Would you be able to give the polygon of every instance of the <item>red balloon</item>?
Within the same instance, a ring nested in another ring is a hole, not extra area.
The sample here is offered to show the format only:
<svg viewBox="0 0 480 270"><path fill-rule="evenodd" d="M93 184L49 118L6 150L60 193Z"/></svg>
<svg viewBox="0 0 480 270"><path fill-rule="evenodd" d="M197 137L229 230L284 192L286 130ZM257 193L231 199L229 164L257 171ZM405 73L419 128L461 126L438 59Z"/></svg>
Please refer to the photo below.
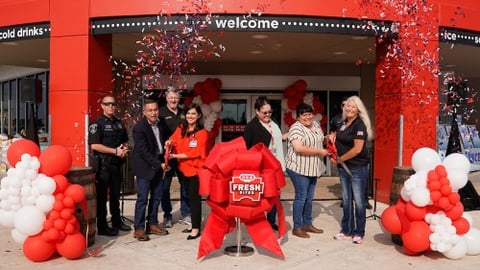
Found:
<svg viewBox="0 0 480 270"><path fill-rule="evenodd" d="M56 182L56 189L54 193L55 195L59 193L63 193L69 185L70 184L67 178L63 175L56 175L51 178Z"/></svg>
<svg viewBox="0 0 480 270"><path fill-rule="evenodd" d="M44 221L43 225L43 229L46 231L47 231L51 228L53 227L53 221L49 219L48 219Z"/></svg>
<svg viewBox="0 0 480 270"><path fill-rule="evenodd" d="M300 102L301 101L300 98L289 98L287 101L287 105L290 110L295 110L297 106Z"/></svg>
<svg viewBox="0 0 480 270"><path fill-rule="evenodd" d="M440 191L434 190L430 192L430 197L433 202L435 202L439 201L442 196Z"/></svg>
<svg viewBox="0 0 480 270"><path fill-rule="evenodd" d="M72 197L68 196L66 196L63 201L63 204L65 208L73 208L75 203L74 199Z"/></svg>
<svg viewBox="0 0 480 270"><path fill-rule="evenodd" d="M429 237L431 233L429 225L424 221L411 221L409 230L403 233L402 236L403 245L409 250L416 253L425 251L429 248L430 244Z"/></svg>
<svg viewBox="0 0 480 270"><path fill-rule="evenodd" d="M58 220L55 220L53 224L54 224L54 226L57 230L62 231L65 229L66 224L65 220L61 219L56 219Z"/></svg>
<svg viewBox="0 0 480 270"><path fill-rule="evenodd" d="M31 236L27 237L27 238L23 244L23 251L25 256L32 261L36 262L40 262L45 261L51 258L55 253L55 243L51 242L45 241L41 235L42 234L37 234L39 235Z"/></svg>
<svg viewBox="0 0 480 270"><path fill-rule="evenodd" d="M67 223L65 227L64 232L67 234L72 234L76 232L77 232L74 225L70 223Z"/></svg>
<svg viewBox="0 0 480 270"><path fill-rule="evenodd" d="M59 145L52 145L43 151L40 155L39 160L41 165L39 172L44 174L50 177L57 175L65 175L70 169L72 165L72 156L67 148Z"/></svg>
<svg viewBox="0 0 480 270"><path fill-rule="evenodd" d="M72 216L73 214L73 209L69 208L64 208L61 212L60 214L61 218L68 221Z"/></svg>
<svg viewBox="0 0 480 270"><path fill-rule="evenodd" d="M439 191L441 187L440 181L438 179L436 180L429 180L427 184L428 189L431 191Z"/></svg>
<svg viewBox="0 0 480 270"><path fill-rule="evenodd" d="M7 153L7 157L9 164L13 167L15 167L17 162L21 160L21 156L24 154L28 154L31 156L39 157L41 152L39 146L34 142L30 140L26 139L20 139L18 140L13 142L8 148Z"/></svg>
<svg viewBox="0 0 480 270"><path fill-rule="evenodd" d="M439 207L445 210L447 210L450 206L450 200L449 202L448 197L441 197L438 202Z"/></svg>
<svg viewBox="0 0 480 270"><path fill-rule="evenodd" d="M307 85L306 81L304 80L297 80L294 84L294 86L297 90L305 92Z"/></svg>
<svg viewBox="0 0 480 270"><path fill-rule="evenodd" d="M450 183L449 179L445 177L441 177L439 180L441 185L450 185Z"/></svg>
<svg viewBox="0 0 480 270"><path fill-rule="evenodd" d="M86 242L85 238L81 233L77 232L77 233L66 235L65 239L61 242L56 244L57 250L60 255L68 259L76 259L80 257L83 253L86 247Z"/></svg>
<svg viewBox="0 0 480 270"><path fill-rule="evenodd" d="M439 176L437 174L435 170L430 170L427 175L428 182L433 181L437 181L439 180Z"/></svg>
<svg viewBox="0 0 480 270"><path fill-rule="evenodd" d="M65 196L70 197L72 198L75 203L79 203L84 200L85 200L85 191L83 187L81 185L77 184L72 184L67 188L65 192Z"/></svg>
<svg viewBox="0 0 480 270"><path fill-rule="evenodd" d="M407 218L412 221L415 220L422 220L424 219L426 214L427 214L427 209L424 207L419 207L415 205L410 201L406 204L405 211L405 213Z"/></svg>
<svg viewBox="0 0 480 270"><path fill-rule="evenodd" d="M462 216L464 210L464 206L463 205L461 202L458 202L452 209L446 212L446 215L453 221L457 220L458 219Z"/></svg>
<svg viewBox="0 0 480 270"><path fill-rule="evenodd" d="M445 167L442 165L437 165L435 169L435 170L437 174L440 178L443 178L447 176L447 172Z"/></svg>
<svg viewBox="0 0 480 270"><path fill-rule="evenodd" d="M57 228L50 228L47 232L47 236L50 241L56 241L58 240L60 236L59 231Z"/></svg>
<svg viewBox="0 0 480 270"><path fill-rule="evenodd" d="M381 220L382 226L389 232L393 234L399 234L402 232L402 228L401 223L396 211L396 207L394 206L390 206L382 212Z"/></svg>
<svg viewBox="0 0 480 270"><path fill-rule="evenodd" d="M448 196L448 198L451 204L456 205L460 200L460 195L456 192L451 192Z"/></svg>
<svg viewBox="0 0 480 270"><path fill-rule="evenodd" d="M466 233L470 230L470 225L468 221L464 217L460 217L460 218L452 222L452 224L456 229L456 234L461 235L465 234Z"/></svg>
<svg viewBox="0 0 480 270"><path fill-rule="evenodd" d="M444 196L448 196L452 191L451 187L448 185L442 185L442 187L440 189L441 194Z"/></svg>

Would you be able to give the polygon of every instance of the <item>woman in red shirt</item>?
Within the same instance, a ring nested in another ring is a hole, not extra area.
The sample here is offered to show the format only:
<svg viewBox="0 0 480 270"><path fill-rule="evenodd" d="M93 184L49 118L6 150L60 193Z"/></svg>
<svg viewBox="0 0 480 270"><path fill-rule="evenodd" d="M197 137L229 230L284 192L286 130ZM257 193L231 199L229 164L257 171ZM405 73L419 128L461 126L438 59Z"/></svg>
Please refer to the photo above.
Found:
<svg viewBox="0 0 480 270"><path fill-rule="evenodd" d="M206 148L208 136L207 131L203 128L202 117L203 115L200 106L196 104L192 104L185 109L186 115L185 121L180 124L174 132L167 143L171 143L173 147L173 153L169 157L178 159L178 168L181 173L177 176L183 178L181 182L185 183L191 209L191 214L192 224L190 229L186 229L182 232L190 233L186 240L197 239L200 235L200 228L202 216L201 211L201 197L199 194L199 186L198 169L202 167L206 158L207 152Z"/></svg>

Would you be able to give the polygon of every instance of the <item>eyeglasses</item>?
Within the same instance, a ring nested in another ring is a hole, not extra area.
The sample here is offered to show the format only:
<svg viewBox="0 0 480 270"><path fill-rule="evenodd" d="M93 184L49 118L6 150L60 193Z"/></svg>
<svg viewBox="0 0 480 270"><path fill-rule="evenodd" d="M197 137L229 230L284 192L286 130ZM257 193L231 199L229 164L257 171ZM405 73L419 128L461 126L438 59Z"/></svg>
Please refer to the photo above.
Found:
<svg viewBox="0 0 480 270"><path fill-rule="evenodd" d="M103 105L108 107L109 106L116 106L116 103L114 102L106 102L102 103Z"/></svg>
<svg viewBox="0 0 480 270"><path fill-rule="evenodd" d="M271 111L262 111L264 112L260 111L260 113L262 113L264 115L270 115L274 112L270 110Z"/></svg>

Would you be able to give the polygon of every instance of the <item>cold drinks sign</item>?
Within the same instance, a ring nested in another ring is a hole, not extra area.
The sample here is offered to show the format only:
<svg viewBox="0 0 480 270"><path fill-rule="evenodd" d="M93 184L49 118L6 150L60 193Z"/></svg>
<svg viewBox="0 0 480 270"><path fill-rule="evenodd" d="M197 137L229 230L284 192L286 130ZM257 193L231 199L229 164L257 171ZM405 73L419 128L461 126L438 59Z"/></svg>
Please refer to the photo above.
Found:
<svg viewBox="0 0 480 270"><path fill-rule="evenodd" d="M38 24L34 25L15 26L3 28L0 28L0 42L15 41L13 40L32 39L49 37L50 32L50 28L49 24Z"/></svg>

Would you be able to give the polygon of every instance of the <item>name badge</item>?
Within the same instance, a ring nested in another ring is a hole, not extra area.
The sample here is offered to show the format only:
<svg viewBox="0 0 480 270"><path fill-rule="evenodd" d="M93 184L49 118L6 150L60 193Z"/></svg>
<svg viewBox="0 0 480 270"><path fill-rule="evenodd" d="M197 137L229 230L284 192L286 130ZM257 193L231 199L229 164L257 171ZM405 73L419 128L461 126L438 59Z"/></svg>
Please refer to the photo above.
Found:
<svg viewBox="0 0 480 270"><path fill-rule="evenodd" d="M191 140L189 144L190 149L191 148L193 148L197 147L197 141L195 140Z"/></svg>

